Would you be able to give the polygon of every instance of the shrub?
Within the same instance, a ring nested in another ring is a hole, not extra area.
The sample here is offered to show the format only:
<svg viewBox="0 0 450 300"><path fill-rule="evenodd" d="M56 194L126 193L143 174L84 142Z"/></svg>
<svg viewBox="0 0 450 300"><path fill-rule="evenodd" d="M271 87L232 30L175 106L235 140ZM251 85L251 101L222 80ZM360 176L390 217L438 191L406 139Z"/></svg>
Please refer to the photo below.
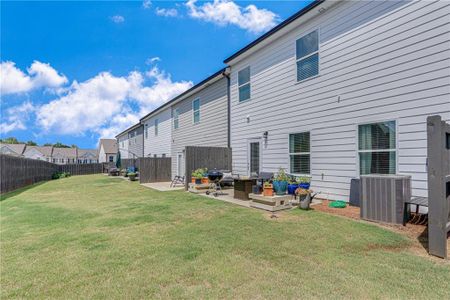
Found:
<svg viewBox="0 0 450 300"><path fill-rule="evenodd" d="M208 170L207 168L201 168L194 170L192 173L192 177L196 178L197 179L202 179L204 177Z"/></svg>

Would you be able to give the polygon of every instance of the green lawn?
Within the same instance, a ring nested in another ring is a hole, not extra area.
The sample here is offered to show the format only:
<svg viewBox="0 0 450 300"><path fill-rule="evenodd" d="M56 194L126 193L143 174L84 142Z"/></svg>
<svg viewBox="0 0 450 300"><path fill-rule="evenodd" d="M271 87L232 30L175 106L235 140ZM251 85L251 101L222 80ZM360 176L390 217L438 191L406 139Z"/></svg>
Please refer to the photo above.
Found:
<svg viewBox="0 0 450 300"><path fill-rule="evenodd" d="M264 211L244 208L183 192L159 192L141 187L136 183L99 175L73 177L49 182L7 195L1 203L1 298L184 298L324 298L409 298L450 299L450 266L427 258L417 256L408 250L411 242L407 238L375 226L313 211L306 212L297 210L284 213L279 219L270 219Z"/></svg>

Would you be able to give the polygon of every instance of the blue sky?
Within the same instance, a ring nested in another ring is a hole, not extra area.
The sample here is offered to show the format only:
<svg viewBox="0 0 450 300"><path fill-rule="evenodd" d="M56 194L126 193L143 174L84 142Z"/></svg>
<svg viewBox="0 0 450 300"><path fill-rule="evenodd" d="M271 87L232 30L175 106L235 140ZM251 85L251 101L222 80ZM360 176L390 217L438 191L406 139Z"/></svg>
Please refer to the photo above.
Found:
<svg viewBox="0 0 450 300"><path fill-rule="evenodd" d="M113 137L120 131L133 124L143 115L223 67L223 60L281 21L307 5L311 1L230 1L220 0L206 2L192 1L182 1L74 2L59 1L39 2L1 2L1 137L15 136L21 140L32 140L42 143L59 141L69 144L76 144L82 148L95 147L99 137Z"/></svg>

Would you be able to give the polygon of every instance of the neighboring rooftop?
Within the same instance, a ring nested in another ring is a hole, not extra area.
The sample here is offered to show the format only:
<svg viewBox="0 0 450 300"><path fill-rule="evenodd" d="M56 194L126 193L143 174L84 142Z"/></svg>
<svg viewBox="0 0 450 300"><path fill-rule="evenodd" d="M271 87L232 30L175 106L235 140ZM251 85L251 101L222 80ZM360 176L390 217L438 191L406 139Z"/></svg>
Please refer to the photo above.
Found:
<svg viewBox="0 0 450 300"><path fill-rule="evenodd" d="M103 144L103 146L105 153L112 153L116 154L118 150L117 149L117 143L116 139L100 139L100 145L99 149Z"/></svg>
<svg viewBox="0 0 450 300"><path fill-rule="evenodd" d="M6 147L10 149L10 150L14 152L18 155L22 155L25 149L26 145L24 144L12 144L0 143L0 148Z"/></svg>
<svg viewBox="0 0 450 300"><path fill-rule="evenodd" d="M51 157L52 155L53 146L26 146L26 150L24 151L28 151L34 149L35 149L44 155L44 156Z"/></svg>
<svg viewBox="0 0 450 300"><path fill-rule="evenodd" d="M96 149L78 149L77 152L78 152L78 156L79 158L82 157L86 156L90 154L94 156L98 156L98 150Z"/></svg>
<svg viewBox="0 0 450 300"><path fill-rule="evenodd" d="M59 156L67 158L77 158L77 149L75 148L58 148L54 147L52 156L54 157Z"/></svg>

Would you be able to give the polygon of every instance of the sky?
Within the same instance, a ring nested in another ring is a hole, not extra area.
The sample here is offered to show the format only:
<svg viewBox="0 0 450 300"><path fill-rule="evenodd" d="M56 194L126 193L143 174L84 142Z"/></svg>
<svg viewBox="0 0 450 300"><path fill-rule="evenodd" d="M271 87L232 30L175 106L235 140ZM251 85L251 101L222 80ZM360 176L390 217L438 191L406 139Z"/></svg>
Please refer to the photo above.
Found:
<svg viewBox="0 0 450 300"><path fill-rule="evenodd" d="M39 144L61 142L69 145L75 144L82 148L96 148L99 138L114 138L118 133L136 123L143 116L225 66L223 60L305 6L312 1L236 1L226 0L204 1L143 1L31 1L1 1L0 89L1 95L0 138L13 136L22 141L33 140Z"/></svg>

